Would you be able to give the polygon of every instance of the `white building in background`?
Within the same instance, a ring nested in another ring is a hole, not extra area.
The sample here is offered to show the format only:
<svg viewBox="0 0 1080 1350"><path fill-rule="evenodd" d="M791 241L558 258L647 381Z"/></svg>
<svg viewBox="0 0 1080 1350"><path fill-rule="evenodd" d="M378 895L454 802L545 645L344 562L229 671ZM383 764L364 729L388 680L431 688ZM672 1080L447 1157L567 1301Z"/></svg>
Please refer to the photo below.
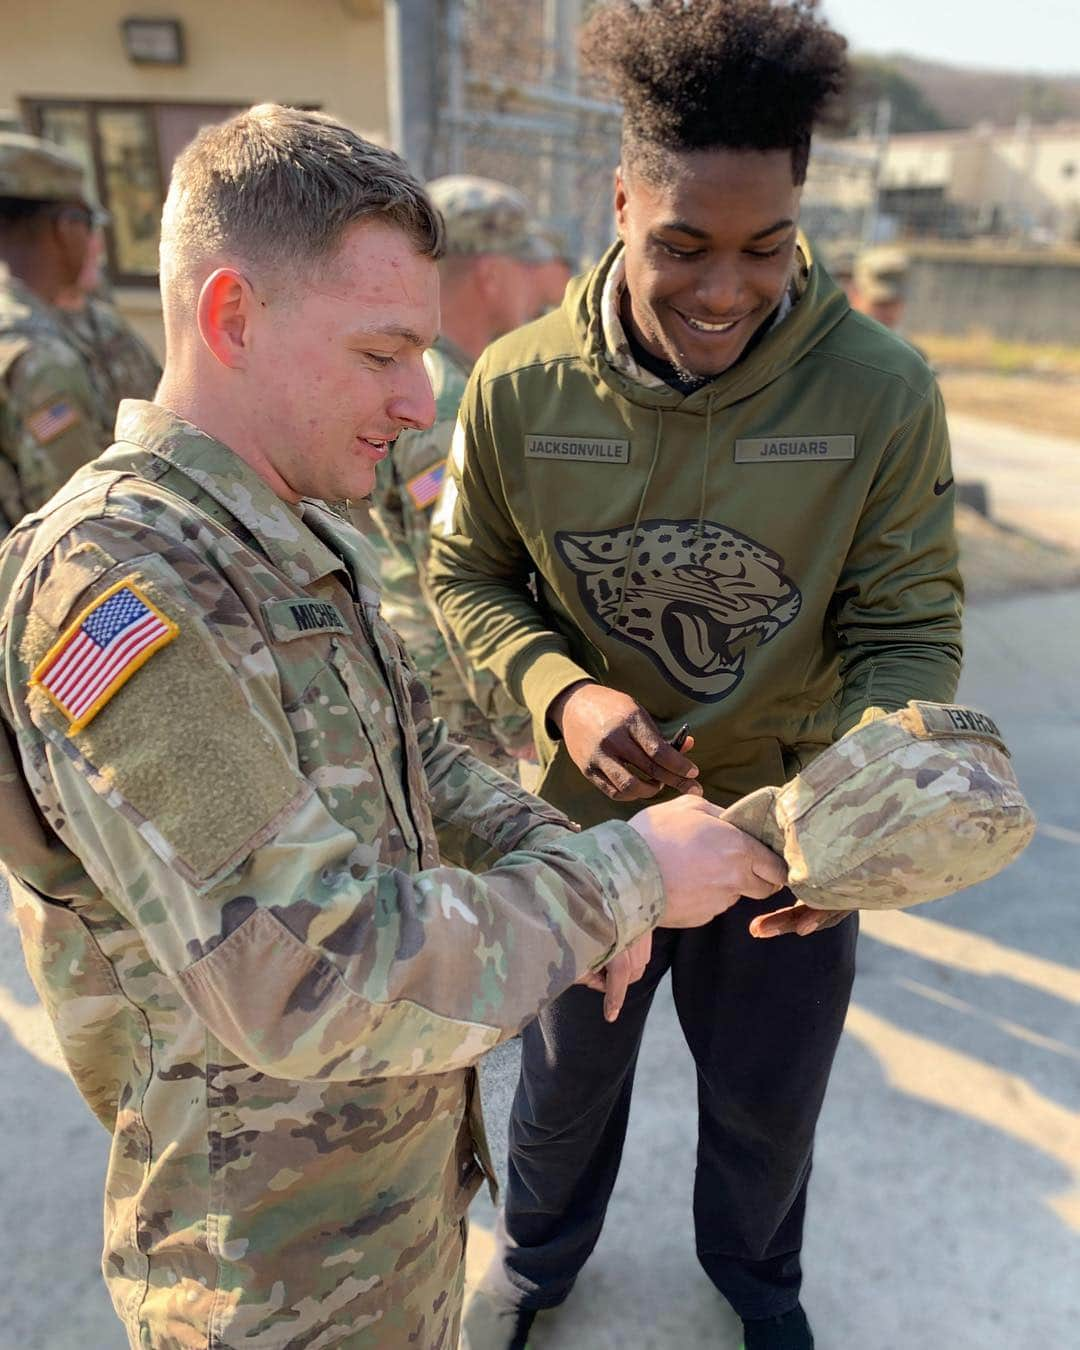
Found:
<svg viewBox="0 0 1080 1350"><path fill-rule="evenodd" d="M1012 235L1037 243L1080 244L1080 121L1038 125L1023 120L1008 129L983 125L970 130L903 134L890 137L881 167L879 207L882 214L893 218L902 234L927 234L962 237L978 234Z"/></svg>

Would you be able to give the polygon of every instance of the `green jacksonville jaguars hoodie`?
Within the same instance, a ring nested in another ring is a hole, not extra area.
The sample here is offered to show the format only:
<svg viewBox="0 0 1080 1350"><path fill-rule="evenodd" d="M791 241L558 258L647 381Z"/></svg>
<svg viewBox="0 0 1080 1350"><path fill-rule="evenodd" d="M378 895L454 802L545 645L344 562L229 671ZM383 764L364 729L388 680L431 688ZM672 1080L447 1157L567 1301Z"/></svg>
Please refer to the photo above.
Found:
<svg viewBox="0 0 1080 1350"><path fill-rule="evenodd" d="M943 404L932 373L916 352L888 330L851 310L843 293L805 249L808 274L798 303L736 366L689 394L648 385L622 373L606 346L600 308L605 277L618 258L618 245L590 273L570 284L562 308L494 343L478 361L464 399L451 454L451 478L433 527L430 579L436 599L473 663L493 671L532 712L544 772L540 793L587 824L625 811L584 780L545 718L554 697L584 677L628 693L670 734L688 722L706 796L722 805L761 785L782 783L873 705L895 709L911 698L951 700L959 672L961 595L953 522L953 481Z"/></svg>

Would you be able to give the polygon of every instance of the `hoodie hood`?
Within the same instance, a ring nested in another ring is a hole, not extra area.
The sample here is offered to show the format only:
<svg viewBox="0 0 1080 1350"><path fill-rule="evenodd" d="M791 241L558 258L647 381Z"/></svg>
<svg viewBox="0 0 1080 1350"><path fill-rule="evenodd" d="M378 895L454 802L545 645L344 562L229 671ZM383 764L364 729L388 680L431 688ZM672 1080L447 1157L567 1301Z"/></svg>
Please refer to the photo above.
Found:
<svg viewBox="0 0 1080 1350"><path fill-rule="evenodd" d="M562 306L580 356L594 376L621 398L640 406L707 417L760 391L792 367L844 318L850 308L846 295L813 257L808 242L799 234L799 250L807 266L806 287L786 318L763 336L751 352L733 366L687 395L668 387L654 388L626 376L613 363L607 348L603 322L602 297L609 274L624 252L621 242L614 244L591 271L570 282Z"/></svg>

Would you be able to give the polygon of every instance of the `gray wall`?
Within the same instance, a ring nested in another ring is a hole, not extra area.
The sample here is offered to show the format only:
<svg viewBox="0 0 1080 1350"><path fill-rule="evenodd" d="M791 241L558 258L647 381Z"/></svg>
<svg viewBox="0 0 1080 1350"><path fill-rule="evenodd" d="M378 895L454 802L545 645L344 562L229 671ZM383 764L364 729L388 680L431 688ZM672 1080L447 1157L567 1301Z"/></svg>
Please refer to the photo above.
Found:
<svg viewBox="0 0 1080 1350"><path fill-rule="evenodd" d="M923 252L912 247L905 328L907 332L963 335L974 329L985 330L1002 339L1080 345L1080 254L1074 259L1020 255L1014 258L999 253L991 257L980 251L966 254Z"/></svg>

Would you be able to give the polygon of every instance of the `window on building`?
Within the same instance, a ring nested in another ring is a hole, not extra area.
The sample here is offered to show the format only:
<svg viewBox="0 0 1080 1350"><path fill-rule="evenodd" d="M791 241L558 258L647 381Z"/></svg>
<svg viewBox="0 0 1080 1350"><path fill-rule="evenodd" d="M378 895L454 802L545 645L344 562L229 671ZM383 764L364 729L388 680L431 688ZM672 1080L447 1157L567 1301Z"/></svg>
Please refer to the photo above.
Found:
<svg viewBox="0 0 1080 1350"><path fill-rule="evenodd" d="M173 163L177 155L202 126L218 122L240 111L240 105L208 104L155 104L46 100L27 100L24 104L25 119L32 131L62 146L82 162L101 205L112 218L106 230L110 280L120 284L155 284L157 280L160 214Z"/></svg>

